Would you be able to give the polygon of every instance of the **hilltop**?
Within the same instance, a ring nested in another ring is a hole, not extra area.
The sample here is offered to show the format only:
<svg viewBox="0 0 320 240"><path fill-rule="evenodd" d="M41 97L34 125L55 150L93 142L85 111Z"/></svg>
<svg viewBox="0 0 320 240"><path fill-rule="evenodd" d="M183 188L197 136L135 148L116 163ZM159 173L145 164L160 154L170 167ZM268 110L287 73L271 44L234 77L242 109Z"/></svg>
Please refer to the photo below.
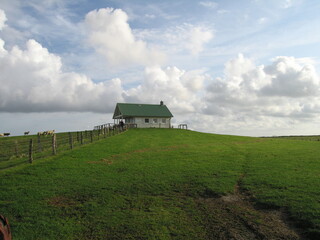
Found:
<svg viewBox="0 0 320 240"><path fill-rule="evenodd" d="M319 237L320 231L320 179L319 142L313 141L244 137L209 134L175 129L132 129L128 131L34 163L34 164L0 172L1 185L0 194L0 213L8 217L11 224L14 239L172 239L295 239Z"/></svg>

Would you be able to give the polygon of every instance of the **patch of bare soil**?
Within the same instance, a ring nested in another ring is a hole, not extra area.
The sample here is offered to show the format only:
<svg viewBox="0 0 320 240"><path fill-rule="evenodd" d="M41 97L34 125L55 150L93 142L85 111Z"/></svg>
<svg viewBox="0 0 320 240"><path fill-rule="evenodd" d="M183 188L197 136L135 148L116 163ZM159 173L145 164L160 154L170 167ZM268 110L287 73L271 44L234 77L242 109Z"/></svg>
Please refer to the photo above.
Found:
<svg viewBox="0 0 320 240"><path fill-rule="evenodd" d="M207 235L207 239L236 240L261 239L283 239L290 240L303 239L296 230L291 225L285 212L281 210L269 209L258 209L251 200L248 195L240 191L240 185L236 184L234 193L229 195L213 198L201 198L197 200L198 207L203 212L205 229Z"/></svg>
<svg viewBox="0 0 320 240"><path fill-rule="evenodd" d="M59 207L71 207L77 204L78 203L74 200L73 199L62 196L57 196L53 197L47 200L48 204L52 206Z"/></svg>
<svg viewBox="0 0 320 240"><path fill-rule="evenodd" d="M70 208L75 207L82 204L86 201L87 201L87 198L83 196L77 196L73 198L64 196L54 196L54 197L47 199L47 203L52 206L60 208Z"/></svg>

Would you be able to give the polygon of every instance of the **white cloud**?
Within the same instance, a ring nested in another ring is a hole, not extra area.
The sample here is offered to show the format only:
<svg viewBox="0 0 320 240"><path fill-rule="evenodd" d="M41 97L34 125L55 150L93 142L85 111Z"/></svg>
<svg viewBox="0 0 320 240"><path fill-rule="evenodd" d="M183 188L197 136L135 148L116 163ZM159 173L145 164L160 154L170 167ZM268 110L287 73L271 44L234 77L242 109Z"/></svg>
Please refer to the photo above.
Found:
<svg viewBox="0 0 320 240"><path fill-rule="evenodd" d="M141 39L146 39L151 42L155 42L161 47L164 52L167 52L167 55L170 55L183 52L187 50L188 54L190 53L195 56L201 53L204 49L205 44L209 43L214 37L214 32L212 28L200 24L196 25L184 23L180 25L166 28L161 30L154 30L156 29L139 31L137 34Z"/></svg>
<svg viewBox="0 0 320 240"><path fill-rule="evenodd" d="M9 51L4 48L4 41L0 39L0 112L40 112L73 111L79 112L88 111L102 113L112 112L116 102L129 102L158 103L161 99L167 104L175 116L175 122L185 122L197 130L225 133L252 135L256 132L270 136L272 129L289 129L306 121L314 121L320 112L320 107L318 93L320 86L319 77L315 70L311 59L299 59L291 57L277 57L273 59L271 64L257 66L252 60L240 55L225 64L224 76L214 80L201 70L186 71L175 67L162 68L158 66L146 67L144 75L144 79L138 86L123 90L120 79L96 83L86 76L73 72L64 72L60 57L51 53L34 40L28 40L25 51L16 46Z"/></svg>
<svg viewBox="0 0 320 240"><path fill-rule="evenodd" d="M94 83L91 79L84 75L73 72L63 72L62 65L60 57L51 53L34 40L29 40L26 45L26 49L23 50L16 46L9 51L1 47L0 54L0 111L7 112L43 112L66 111L76 111L81 112L85 111L100 112L112 111L114 107L115 102L122 100L121 94L122 90L121 81L118 79L98 83Z"/></svg>
<svg viewBox="0 0 320 240"><path fill-rule="evenodd" d="M1 8L0 10L0 32L2 30L5 25L5 23L7 20L5 13Z"/></svg>
<svg viewBox="0 0 320 240"><path fill-rule="evenodd" d="M4 46L5 42L0 38L0 57L5 54L6 54L6 49L5 51Z"/></svg>
<svg viewBox="0 0 320 240"><path fill-rule="evenodd" d="M275 57L269 65L256 65L253 61L240 54L225 64L224 76L214 79L200 71L184 71L174 67L164 69L158 68L150 68L146 70L146 75L143 83L139 86L126 92L125 99L143 102L157 102L160 96L167 103L175 116L174 125L183 122L188 124L192 128L200 131L233 134L260 136L265 135L296 134L311 134L313 130L307 127L312 126L319 120L320 107L318 94L320 87L319 77L315 70L312 58Z"/></svg>
<svg viewBox="0 0 320 240"><path fill-rule="evenodd" d="M203 113L199 110L195 113L190 114L184 117L180 117L180 121L186 122L199 131L206 131L229 134L251 135L255 136L260 135L307 134L316 134L314 127L319 120L320 107L319 100L320 81L312 60L307 58L277 57L273 59L271 64L264 66L262 65L258 66L250 59L246 58L241 54L237 57L229 61L225 64L225 69L224 76L211 81L206 88L202 102L205 103L201 106Z"/></svg>
<svg viewBox="0 0 320 240"><path fill-rule="evenodd" d="M97 52L105 56L109 63L110 64L116 66L126 66L127 64L142 65L146 66L163 63L165 58L164 54L155 49L148 47L146 42L136 39L128 23L128 17L126 13L120 9L105 8L89 12L86 16L85 21L88 31L89 44L95 48Z"/></svg>
<svg viewBox="0 0 320 240"><path fill-rule="evenodd" d="M222 15L225 14L229 13L229 11L224 9L221 9L217 11L217 13Z"/></svg>
<svg viewBox="0 0 320 240"><path fill-rule="evenodd" d="M146 67L145 72L145 79L141 84L126 91L123 90L120 79L113 79L105 82L95 83L86 75L64 70L61 59L58 55L51 53L39 43L34 40L28 40L25 49L15 46L10 50L5 49L5 42L0 38L0 69L1 73L0 80L0 112L41 112L76 111L109 112L113 110L115 103L126 100L136 102L157 102L161 100L168 101L176 113L195 112L197 107L202 105L200 97L206 77L201 70L186 71L173 67L162 68L158 66ZM85 24L89 24L94 37L102 41L107 36L111 36L112 40L107 47L111 47L114 42L121 42L125 45L123 50L117 48L115 52L124 51L126 47L138 48L140 43L144 46L144 42L135 40L127 21L127 15L121 10L105 9L88 13ZM143 48L137 51L131 50L131 59L125 58L113 63L122 64L128 61L139 62L136 58L141 57L146 62L151 55L148 48ZM99 31L101 31L102 39L97 38Z"/></svg>
<svg viewBox="0 0 320 240"><path fill-rule="evenodd" d="M203 6L208 8L212 8L212 9L217 7L218 4L216 2L210 1L202 1L198 3Z"/></svg>
<svg viewBox="0 0 320 240"><path fill-rule="evenodd" d="M265 66L256 66L251 60L239 55L236 59L230 60L225 66L225 74L224 78L218 78L207 87L206 100L207 105L203 112L209 114L232 117L242 116L246 119L254 119L258 116L266 118L271 117L282 117L296 119L314 118L319 111L319 107L317 103L319 99L320 82L319 77L309 59L298 59L291 57L278 57L274 59L271 65Z"/></svg>
<svg viewBox="0 0 320 240"><path fill-rule="evenodd" d="M194 27L190 29L189 38L189 42L186 43L186 48L190 50L190 52L194 55L196 55L203 51L203 45L207 43L213 38L213 34L211 30L200 27Z"/></svg>
<svg viewBox="0 0 320 240"><path fill-rule="evenodd" d="M309 59L302 59L298 60L293 57L278 57L273 60L273 64L265 68L265 72L271 77L271 82L263 88L261 90L264 94L269 95L282 96L299 98L300 97L317 96L319 93L320 81L318 76L313 65L311 64Z"/></svg>
<svg viewBox="0 0 320 240"><path fill-rule="evenodd" d="M200 94L203 89L203 84L207 77L200 71L195 71L187 72L176 67L168 67L164 69L157 67L148 67L145 71L144 81L137 87L129 89L125 94L125 99L129 102L157 103L162 99L172 110L174 114L195 113L202 104Z"/></svg>

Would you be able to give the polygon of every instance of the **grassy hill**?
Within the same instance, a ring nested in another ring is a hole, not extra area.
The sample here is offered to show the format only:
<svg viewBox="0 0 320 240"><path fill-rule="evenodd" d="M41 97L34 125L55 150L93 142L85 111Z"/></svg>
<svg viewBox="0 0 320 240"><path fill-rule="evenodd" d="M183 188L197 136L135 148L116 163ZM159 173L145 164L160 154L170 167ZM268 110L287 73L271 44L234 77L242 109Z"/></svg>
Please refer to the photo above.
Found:
<svg viewBox="0 0 320 240"><path fill-rule="evenodd" d="M14 239L231 239L299 239L299 233L308 238L318 237L320 232L320 146L318 141L309 141L243 137L208 134L182 130L164 129L133 129L121 134L36 162L30 166L25 166L0 172L0 213L8 217L11 224ZM292 223L300 225L302 229L292 229Z"/></svg>

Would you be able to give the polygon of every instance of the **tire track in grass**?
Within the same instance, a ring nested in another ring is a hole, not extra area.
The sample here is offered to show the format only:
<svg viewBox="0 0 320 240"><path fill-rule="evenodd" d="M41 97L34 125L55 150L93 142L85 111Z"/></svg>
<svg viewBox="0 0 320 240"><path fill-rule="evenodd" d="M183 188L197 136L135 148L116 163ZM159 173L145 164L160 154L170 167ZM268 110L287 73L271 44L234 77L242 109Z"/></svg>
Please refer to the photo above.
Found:
<svg viewBox="0 0 320 240"><path fill-rule="evenodd" d="M293 240L304 239L299 230L293 227L293 224L288 220L288 216L283 209L263 209L255 204L254 198L248 190L243 187L243 182L247 175L250 161L244 148L235 145L229 146L230 148L243 156L244 158L242 166L242 171L234 187L233 193L218 197L199 198L195 200L199 211L202 212L202 223L208 239L232 239L236 240L255 239L291 239Z"/></svg>

